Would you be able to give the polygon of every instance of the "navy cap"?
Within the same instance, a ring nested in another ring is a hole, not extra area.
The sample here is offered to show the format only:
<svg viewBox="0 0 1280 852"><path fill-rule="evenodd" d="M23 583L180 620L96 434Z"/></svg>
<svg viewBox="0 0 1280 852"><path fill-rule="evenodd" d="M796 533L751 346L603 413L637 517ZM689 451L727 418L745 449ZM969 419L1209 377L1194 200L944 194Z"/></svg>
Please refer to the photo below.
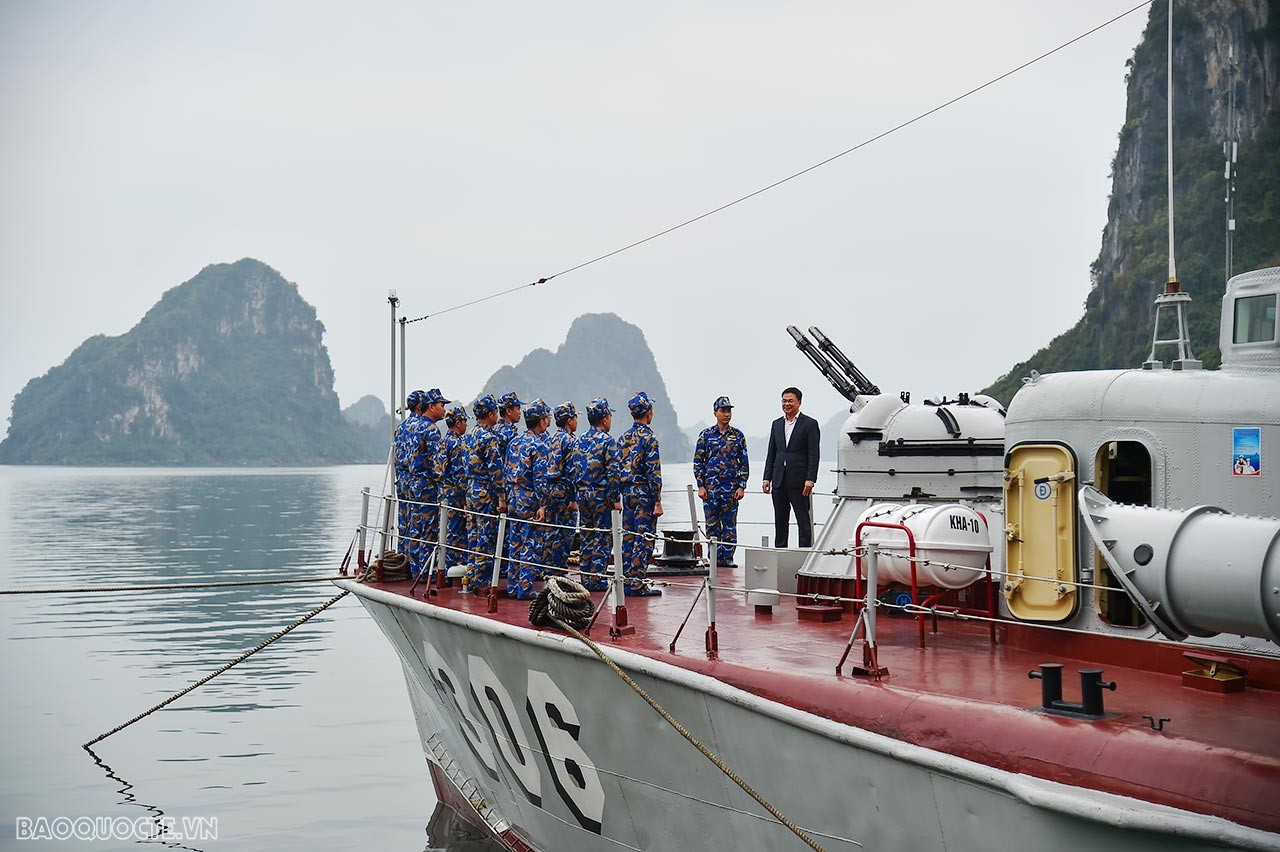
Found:
<svg viewBox="0 0 1280 852"><path fill-rule="evenodd" d="M566 401L555 407L554 412L554 420L557 425L561 425L578 415L573 401Z"/></svg>
<svg viewBox="0 0 1280 852"><path fill-rule="evenodd" d="M587 405L586 410L588 418L598 420L615 410L610 407L607 398L600 397L594 399Z"/></svg>
<svg viewBox="0 0 1280 852"><path fill-rule="evenodd" d="M447 404L452 400L445 398L439 388L432 388L426 392L424 402L428 404L440 403Z"/></svg>
<svg viewBox="0 0 1280 852"><path fill-rule="evenodd" d="M451 426L455 425L459 422L466 422L468 418L465 408L461 405L455 405L447 410L444 418L447 426Z"/></svg>
<svg viewBox="0 0 1280 852"><path fill-rule="evenodd" d="M486 416L497 409L497 403L492 394L486 394L477 399L473 404L472 409L478 419Z"/></svg>
<svg viewBox="0 0 1280 852"><path fill-rule="evenodd" d="M640 391L631 398L628 402L628 407L633 417L640 417L653 409L653 402L645 391Z"/></svg>
<svg viewBox="0 0 1280 852"><path fill-rule="evenodd" d="M498 406L503 409L513 406L522 406L526 404L519 399L514 391L503 394L498 400Z"/></svg>
<svg viewBox="0 0 1280 852"><path fill-rule="evenodd" d="M729 397L725 396L720 396L715 401L713 405L713 410L717 411L721 409L733 409L734 407L731 403Z"/></svg>
<svg viewBox="0 0 1280 852"><path fill-rule="evenodd" d="M409 411L414 411L426 401L426 392L420 389L411 392L407 397L406 404Z"/></svg>
<svg viewBox="0 0 1280 852"><path fill-rule="evenodd" d="M550 410L546 403L539 398L537 398L527 405L523 412L526 421L533 419L539 419L550 416Z"/></svg>

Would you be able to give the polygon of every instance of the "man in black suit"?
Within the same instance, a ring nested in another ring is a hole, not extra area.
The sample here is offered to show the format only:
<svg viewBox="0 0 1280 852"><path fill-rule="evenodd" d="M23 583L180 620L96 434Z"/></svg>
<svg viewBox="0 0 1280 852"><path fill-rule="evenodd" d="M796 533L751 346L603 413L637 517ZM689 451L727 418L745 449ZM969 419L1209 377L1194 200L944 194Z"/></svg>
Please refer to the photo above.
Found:
<svg viewBox="0 0 1280 852"><path fill-rule="evenodd" d="M788 547L788 533L791 510L795 512L798 529L799 547L806 548L812 546L812 520L810 510L810 497L817 478L820 452L820 429L816 420L799 412L803 393L797 387L788 387L782 392L781 403L784 416L773 421L764 471L763 492L772 495L775 517L775 547Z"/></svg>

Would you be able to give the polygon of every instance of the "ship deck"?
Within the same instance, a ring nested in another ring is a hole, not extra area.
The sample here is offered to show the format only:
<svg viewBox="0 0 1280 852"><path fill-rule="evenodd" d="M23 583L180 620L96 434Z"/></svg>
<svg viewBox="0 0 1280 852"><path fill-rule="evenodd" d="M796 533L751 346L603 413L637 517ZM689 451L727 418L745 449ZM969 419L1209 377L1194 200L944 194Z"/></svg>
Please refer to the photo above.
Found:
<svg viewBox="0 0 1280 852"><path fill-rule="evenodd" d="M920 648L918 621L908 616L880 616L877 629L879 664L889 671L881 680L850 674L850 666L861 663L861 641L855 646L840 677L834 673L855 622L850 612L835 622L799 620L795 599L786 598L768 615L759 615L741 592L716 594L718 654L710 658L705 649L706 607L698 602L673 654L668 647L692 605L699 583L696 578L669 581L661 597L627 598L627 615L635 633L611 639L607 605L589 636L603 646L613 646L707 675L747 692L840 722L1001 769L1213 815L1266 831L1280 832L1280 660L1225 654L1244 663L1249 672L1247 689L1228 695L1184 686L1181 673L1193 667L1175 644L1034 628L1016 623L1000 623L993 644L988 623L940 618L937 632L926 622L926 647ZM1064 699L1080 701L1077 669L1098 668L1117 688L1104 694L1107 715L1100 719L1071 718L1042 712L1040 682L1027 674L1047 662L1063 663ZM527 602L500 598L497 614L487 613L487 599L452 587L430 597L431 603L529 629ZM743 570L721 568L717 585L743 587ZM397 594L410 595L410 582L371 585Z"/></svg>

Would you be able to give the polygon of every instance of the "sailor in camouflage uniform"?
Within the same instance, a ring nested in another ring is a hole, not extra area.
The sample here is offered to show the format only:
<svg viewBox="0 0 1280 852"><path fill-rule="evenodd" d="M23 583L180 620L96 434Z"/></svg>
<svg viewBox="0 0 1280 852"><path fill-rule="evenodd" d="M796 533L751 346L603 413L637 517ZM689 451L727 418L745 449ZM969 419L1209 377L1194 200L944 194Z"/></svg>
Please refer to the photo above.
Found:
<svg viewBox="0 0 1280 852"><path fill-rule="evenodd" d="M523 411L527 431L511 441L507 448L504 471L508 520L507 596L521 599L533 598L536 594L533 585L544 558L544 528L538 522L544 521L547 495L547 442L545 434L550 422L550 411L542 400L536 399Z"/></svg>
<svg viewBox="0 0 1280 852"><path fill-rule="evenodd" d="M498 400L499 419L494 431L498 435L500 443L500 451L504 459L508 445L519 435L519 425L522 418L521 408L524 404L513 391L503 394Z"/></svg>
<svg viewBox="0 0 1280 852"><path fill-rule="evenodd" d="M653 417L653 404L647 394L641 390L627 402L634 422L618 441L622 472L623 567L625 578L625 595L661 595L661 590L646 587L643 582L653 553L657 519L662 513L661 493L662 481L658 441L650 425Z"/></svg>
<svg viewBox="0 0 1280 852"><path fill-rule="evenodd" d="M400 512L400 533L403 539L403 550L409 560L411 575L416 579L425 568L433 547L438 541L439 527L438 504L440 483L444 473L444 453L440 435L434 423L443 415L445 399L437 387L425 392L418 390L411 393L406 402L411 413L397 428L395 447L397 493L402 501Z"/></svg>
<svg viewBox="0 0 1280 852"><path fill-rule="evenodd" d="M578 505L576 501L573 458L576 452L578 417L574 404L569 400L554 408L554 420L559 430L549 439L547 458L548 493L546 517L547 523L557 525L545 527L546 564L561 567L567 566L577 520Z"/></svg>
<svg viewBox="0 0 1280 852"><path fill-rule="evenodd" d="M414 532L421 527L421 507L416 504L420 492L419 477L416 472L421 448L422 435L425 425L420 413L426 392L419 389L409 393L406 402L407 417L397 426L393 443L395 466L396 491L398 499L398 527L401 537L401 550L409 561L411 571L419 554Z"/></svg>
<svg viewBox="0 0 1280 852"><path fill-rule="evenodd" d="M483 591L489 587L493 570L493 553L495 548L498 523L497 515L506 510L503 483L503 459L500 449L500 439L495 430L498 420L497 403L492 395L484 395L472 405L477 423L467 437L469 455L466 506L467 542L470 553L470 565L464 581L472 590Z"/></svg>
<svg viewBox="0 0 1280 852"><path fill-rule="evenodd" d="M498 400L499 419L494 431L499 439L499 458L505 461L506 453L511 442L517 438L520 433L520 425L523 418L521 408L524 404L513 390L501 395ZM511 550L510 526L508 525L504 545L504 553L509 554Z"/></svg>
<svg viewBox="0 0 1280 852"><path fill-rule="evenodd" d="M573 474L581 524L579 562L583 585L592 590L607 589L613 552L611 511L618 508L621 466L617 443L610 434L612 410L606 398L596 398L587 405L586 412L590 428L577 442L573 459Z"/></svg>
<svg viewBox="0 0 1280 852"><path fill-rule="evenodd" d="M733 407L727 395L716 398L713 407L717 423L699 433L694 454L694 475L699 497L703 500L707 537L717 542L716 566L732 566L736 542L736 522L739 502L743 497L749 476L748 457L745 437L741 431L729 425Z"/></svg>
<svg viewBox="0 0 1280 852"><path fill-rule="evenodd" d="M445 473L441 487L441 502L449 508L446 524L446 547L444 553L445 568L468 564L467 550L466 515L461 511L465 506L470 452L467 443L467 414L464 406L456 405L447 410L444 417L447 431L444 437Z"/></svg>

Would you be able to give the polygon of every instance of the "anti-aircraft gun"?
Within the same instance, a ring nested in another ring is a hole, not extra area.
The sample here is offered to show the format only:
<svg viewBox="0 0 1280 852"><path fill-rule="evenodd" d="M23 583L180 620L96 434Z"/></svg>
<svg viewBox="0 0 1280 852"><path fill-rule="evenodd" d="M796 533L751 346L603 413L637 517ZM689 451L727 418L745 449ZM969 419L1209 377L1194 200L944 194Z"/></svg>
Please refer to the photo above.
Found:
<svg viewBox="0 0 1280 852"><path fill-rule="evenodd" d="M809 332L817 342L816 346L800 329L793 325L786 329L800 350L839 393L852 403L860 396L875 396L881 393L880 389L867 378L835 344L816 326L810 327Z"/></svg>

